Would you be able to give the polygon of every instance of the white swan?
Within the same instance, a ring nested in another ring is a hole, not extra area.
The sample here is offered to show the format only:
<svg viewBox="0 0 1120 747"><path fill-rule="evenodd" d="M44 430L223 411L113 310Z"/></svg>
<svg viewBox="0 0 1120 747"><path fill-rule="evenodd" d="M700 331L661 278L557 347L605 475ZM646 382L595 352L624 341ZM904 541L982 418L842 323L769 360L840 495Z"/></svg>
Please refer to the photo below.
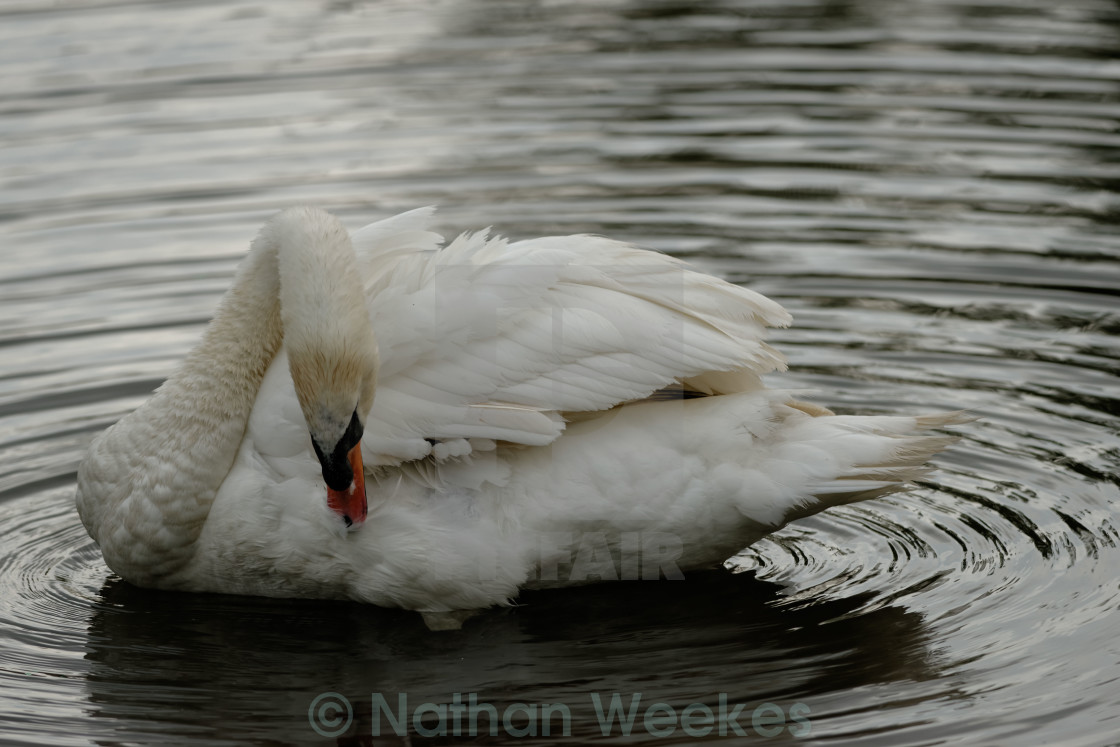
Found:
<svg viewBox="0 0 1120 747"><path fill-rule="evenodd" d="M682 571L714 565L793 519L900 489L951 437L920 433L960 417L839 416L762 385L760 375L785 366L782 356L763 342L764 326L788 324L788 312L757 293L690 270L676 259L591 236L552 237L513 243L479 234L461 236L448 246L425 228L431 209L414 210L348 234L334 217L317 209L288 209L270 220L258 236L204 337L175 374L145 404L96 438L78 472L77 510L112 570L140 586L286 597L344 598L438 614L508 603L520 589L621 578L676 577Z"/></svg>

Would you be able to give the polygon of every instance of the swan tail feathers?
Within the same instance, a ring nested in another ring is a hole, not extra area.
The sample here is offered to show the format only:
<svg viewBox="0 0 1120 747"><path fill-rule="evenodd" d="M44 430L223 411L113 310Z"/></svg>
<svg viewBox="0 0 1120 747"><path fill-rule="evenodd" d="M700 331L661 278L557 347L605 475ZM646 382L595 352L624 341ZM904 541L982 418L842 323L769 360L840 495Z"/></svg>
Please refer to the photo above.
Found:
<svg viewBox="0 0 1120 747"><path fill-rule="evenodd" d="M787 511L783 524L818 513L831 507L864 501L906 490L933 470L928 461L959 439L958 435L930 431L973 421L974 417L965 412L950 412L912 417L819 415L799 427L812 428L811 439L805 443L823 450L825 464L848 465L818 476L805 486L805 498L797 502Z"/></svg>

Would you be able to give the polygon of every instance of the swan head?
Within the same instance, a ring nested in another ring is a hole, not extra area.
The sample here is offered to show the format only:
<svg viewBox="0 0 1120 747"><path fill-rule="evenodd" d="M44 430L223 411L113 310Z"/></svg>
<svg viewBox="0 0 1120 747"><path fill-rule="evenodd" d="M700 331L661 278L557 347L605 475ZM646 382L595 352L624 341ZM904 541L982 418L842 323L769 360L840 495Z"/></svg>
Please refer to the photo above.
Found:
<svg viewBox="0 0 1120 747"><path fill-rule="evenodd" d="M353 529L365 521L367 511L360 443L367 415L372 407L377 371L377 350L355 255L347 230L327 212L311 208L292 208L277 215L267 223L261 235L277 247L280 282L280 302L284 345L295 390L327 488L327 505Z"/></svg>
<svg viewBox="0 0 1120 747"><path fill-rule="evenodd" d="M371 408L375 386L376 356L355 355L336 357L326 366L327 361L318 355L304 355L292 350L289 354L289 363L299 402L308 426L313 449L318 459L327 488L327 504L345 523L348 528L356 529L365 521L367 512L361 444L367 414Z"/></svg>

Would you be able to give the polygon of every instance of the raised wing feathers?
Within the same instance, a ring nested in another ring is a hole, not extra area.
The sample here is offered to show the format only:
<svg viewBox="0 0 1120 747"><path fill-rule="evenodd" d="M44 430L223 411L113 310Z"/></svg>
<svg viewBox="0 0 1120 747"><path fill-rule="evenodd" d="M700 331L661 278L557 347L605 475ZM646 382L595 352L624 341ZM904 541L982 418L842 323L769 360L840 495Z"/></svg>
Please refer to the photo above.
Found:
<svg viewBox="0 0 1120 747"><path fill-rule="evenodd" d="M363 449L370 464L394 464L430 456L455 456L492 446L498 440L530 445L548 444L564 430L564 413L594 412L648 397L666 386L681 385L707 392L757 387L758 375L784 366L784 358L762 341L765 326L788 325L789 315L777 304L756 293L694 271L674 258L593 236L552 237L512 243L485 233L465 234L440 250L438 237L423 229L431 211L420 209L355 232L381 363L374 406L367 420Z"/></svg>

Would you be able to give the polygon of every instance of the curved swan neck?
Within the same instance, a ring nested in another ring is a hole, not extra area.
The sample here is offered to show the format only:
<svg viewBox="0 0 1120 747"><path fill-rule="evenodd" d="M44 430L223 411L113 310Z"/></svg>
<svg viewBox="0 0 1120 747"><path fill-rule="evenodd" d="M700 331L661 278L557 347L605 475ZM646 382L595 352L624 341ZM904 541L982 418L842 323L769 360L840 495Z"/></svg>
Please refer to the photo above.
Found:
<svg viewBox="0 0 1120 747"><path fill-rule="evenodd" d="M179 368L142 407L122 419L94 441L79 469L77 503L81 518L113 570L139 585L175 587L177 575L189 562L215 496L236 459L263 377L285 339L294 346L293 374L308 371L307 359L319 360L326 369L348 368L348 363L329 363L346 340L367 345L366 362L376 356L348 234L334 218L319 210L292 209L273 217L257 237L201 339Z"/></svg>
<svg viewBox="0 0 1120 747"><path fill-rule="evenodd" d="M176 408L198 413L219 409L225 419L241 421L242 433L265 373L280 347L283 337L280 309L280 283L277 268L277 247L258 238L253 243L201 340L157 394L175 400Z"/></svg>

